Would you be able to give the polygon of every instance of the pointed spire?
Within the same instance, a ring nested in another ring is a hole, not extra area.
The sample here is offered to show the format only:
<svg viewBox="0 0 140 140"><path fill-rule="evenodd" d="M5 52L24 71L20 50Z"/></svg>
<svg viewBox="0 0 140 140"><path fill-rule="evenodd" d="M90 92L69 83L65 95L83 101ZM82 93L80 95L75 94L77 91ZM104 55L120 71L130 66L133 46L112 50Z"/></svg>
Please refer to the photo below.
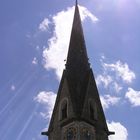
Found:
<svg viewBox="0 0 140 140"><path fill-rule="evenodd" d="M89 68L89 66L87 54L85 43L83 31L82 26L79 10L78 5L78 1L76 0L75 10L73 23L72 28L70 41L68 54L67 58L66 69L70 69L74 68L77 69L79 64L81 66L83 66L79 68L81 69L82 67L83 69L85 68Z"/></svg>
<svg viewBox="0 0 140 140"><path fill-rule="evenodd" d="M70 88L71 91L70 92L73 105L74 110L75 108L75 113L79 115L81 114L84 102L85 94L86 93L87 79L90 68L88 61L87 53L86 48L84 37L81 20L78 5L77 0L76 1L74 16L72 28L70 41L69 46L68 54L67 58L66 67L67 78Z"/></svg>
<svg viewBox="0 0 140 140"><path fill-rule="evenodd" d="M75 3L76 7L78 4L78 0L76 0L76 5Z"/></svg>

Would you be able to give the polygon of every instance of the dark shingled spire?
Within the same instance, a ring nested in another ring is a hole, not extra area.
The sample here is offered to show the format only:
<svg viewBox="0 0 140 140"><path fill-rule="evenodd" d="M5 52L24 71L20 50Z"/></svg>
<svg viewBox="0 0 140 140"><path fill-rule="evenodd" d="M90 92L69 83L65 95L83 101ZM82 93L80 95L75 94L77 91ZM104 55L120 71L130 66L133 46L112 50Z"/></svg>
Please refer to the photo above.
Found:
<svg viewBox="0 0 140 140"><path fill-rule="evenodd" d="M83 32L81 21L80 17L79 10L77 3L76 1L76 3L74 17L73 24L72 28L70 41L68 54L66 66L66 69L73 70L77 69L78 68L77 63L79 66L79 63L82 67L79 68L85 69L89 68L89 66L87 54Z"/></svg>
<svg viewBox="0 0 140 140"><path fill-rule="evenodd" d="M83 31L81 21L78 5L76 0L76 3L74 17L73 24L72 28L70 41L68 54L67 58L66 67L67 79L69 84L70 90L71 98L73 105L74 110L75 108L75 113L79 115L80 115L83 107L84 101L85 96L86 92L87 79L90 68L88 61L87 53L86 48Z"/></svg>

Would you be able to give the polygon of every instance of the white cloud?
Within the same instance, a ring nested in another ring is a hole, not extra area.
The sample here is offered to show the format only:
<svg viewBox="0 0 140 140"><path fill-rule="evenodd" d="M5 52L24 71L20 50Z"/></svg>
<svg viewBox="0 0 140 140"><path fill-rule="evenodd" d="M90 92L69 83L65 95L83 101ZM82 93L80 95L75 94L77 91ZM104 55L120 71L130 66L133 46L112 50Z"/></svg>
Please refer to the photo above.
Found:
<svg viewBox="0 0 140 140"><path fill-rule="evenodd" d="M108 93L108 91L111 92L116 91L114 92L119 93L120 90L122 90L122 86L121 86L114 80L113 76L109 75L108 76L105 72L103 75L98 75L96 79L96 82L98 86L102 84L107 91ZM121 97L112 96L108 94L100 97L101 99L102 104L104 109L108 109L110 106L117 105L119 102L121 98Z"/></svg>
<svg viewBox="0 0 140 140"><path fill-rule="evenodd" d="M112 89L117 93L119 93L120 90L122 90L122 86L121 85L117 83L116 79L114 79L113 75L109 75L108 73L104 72L105 73L101 75L97 75L96 82L98 86L102 85L105 87L103 88L109 89L107 88Z"/></svg>
<svg viewBox="0 0 140 140"><path fill-rule="evenodd" d="M108 75L98 75L96 79L97 86L98 85L102 83L103 84L105 88L109 86L108 85L112 82L112 77Z"/></svg>
<svg viewBox="0 0 140 140"><path fill-rule="evenodd" d="M101 58L100 61L103 62L103 60L107 59L106 58L104 54L101 54Z"/></svg>
<svg viewBox="0 0 140 140"><path fill-rule="evenodd" d="M82 21L86 19L88 16L90 18L93 23L98 21L99 19L94 15L86 8L82 6L79 6L81 19Z"/></svg>
<svg viewBox="0 0 140 140"><path fill-rule="evenodd" d="M57 13L57 14L52 17L52 21L54 25L54 28L53 35L49 40L48 42L49 48L44 49L43 53L44 63L44 67L49 70L50 69L54 69L59 80L62 74L62 70L63 72L65 62L63 61L66 59L67 55L68 48L70 36L72 26L72 22L74 13L74 7L69 7L68 9ZM96 22L98 19L84 7L80 6L79 7L82 21L86 19L88 17L94 22Z"/></svg>
<svg viewBox="0 0 140 140"><path fill-rule="evenodd" d="M45 108L46 106L46 111L44 112L39 113L45 118L50 118L51 116L54 105L56 98L56 94L54 92L48 91L50 92L43 91L41 92L35 97L34 96L34 100L38 102L39 103L44 105Z"/></svg>
<svg viewBox="0 0 140 140"><path fill-rule="evenodd" d="M140 106L140 91L137 91L131 88L128 88L128 91L126 93L125 98L127 98L130 102L132 105L133 106Z"/></svg>
<svg viewBox="0 0 140 140"><path fill-rule="evenodd" d="M103 96L100 97L102 105L104 109L108 109L109 107L117 104L120 100L120 98L118 97L107 95Z"/></svg>
<svg viewBox="0 0 140 140"><path fill-rule="evenodd" d="M136 77L135 73L130 69L127 63L124 63L119 60L113 63L106 63L105 60L106 62L106 57L103 55L101 55L101 59L100 60L103 70L102 74L97 75L96 81L98 86L102 86L107 90L109 90L109 92L120 93L121 90L123 90L124 84L128 85L128 84L130 85Z"/></svg>
<svg viewBox="0 0 140 140"><path fill-rule="evenodd" d="M37 65L38 63L38 61L36 57L34 57L32 61L32 64Z"/></svg>
<svg viewBox="0 0 140 140"><path fill-rule="evenodd" d="M108 123L109 130L115 132L115 135L111 135L109 136L109 140L127 140L128 135L128 131L127 130L120 122L116 122L112 121L110 124L108 121L107 125Z"/></svg>
<svg viewBox="0 0 140 140"><path fill-rule="evenodd" d="M47 30L50 23L49 19L47 18L46 18L40 23L39 28L39 30L42 31L46 31Z"/></svg>
<svg viewBox="0 0 140 140"><path fill-rule="evenodd" d="M9 88L13 91L15 91L16 88L15 85L11 85L11 88Z"/></svg>
<svg viewBox="0 0 140 140"><path fill-rule="evenodd" d="M117 62L113 64L109 64L105 63L103 65L104 68L110 71L112 71L116 73L116 76L120 77L123 81L127 83L131 83L136 77L134 72L131 70L130 69L127 63L124 63L124 65L121 61L117 61Z"/></svg>
<svg viewBox="0 0 140 140"><path fill-rule="evenodd" d="M118 84L117 82L113 82L113 87L118 94L120 90L122 90L123 87Z"/></svg>

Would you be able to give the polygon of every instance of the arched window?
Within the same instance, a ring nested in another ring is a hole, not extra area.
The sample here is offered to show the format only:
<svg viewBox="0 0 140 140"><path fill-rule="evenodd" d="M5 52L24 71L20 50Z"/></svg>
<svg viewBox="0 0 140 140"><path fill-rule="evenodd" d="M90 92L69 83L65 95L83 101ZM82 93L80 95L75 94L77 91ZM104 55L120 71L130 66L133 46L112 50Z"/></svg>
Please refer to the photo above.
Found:
<svg viewBox="0 0 140 140"><path fill-rule="evenodd" d="M87 130L86 130L83 135L83 139L86 140L91 140L90 132Z"/></svg>
<svg viewBox="0 0 140 140"><path fill-rule="evenodd" d="M62 119L68 118L67 117L67 103L63 106L62 111Z"/></svg>
<svg viewBox="0 0 140 140"><path fill-rule="evenodd" d="M72 127L68 129L67 134L67 140L75 140L76 138L76 129Z"/></svg>
<svg viewBox="0 0 140 140"><path fill-rule="evenodd" d="M95 112L93 107L90 103L90 117L93 121L95 118Z"/></svg>
<svg viewBox="0 0 140 140"><path fill-rule="evenodd" d="M94 140L94 137L92 136L94 136L92 131L90 129L86 128L82 128L81 135L80 136L80 140Z"/></svg>
<svg viewBox="0 0 140 140"><path fill-rule="evenodd" d="M64 120L63 119L67 118L68 114L67 116L67 107L68 109L67 99L64 99L61 104L60 113L60 120Z"/></svg>
<svg viewBox="0 0 140 140"><path fill-rule="evenodd" d="M67 128L64 133L64 140L76 140L77 134L77 129L76 128L72 126L72 127Z"/></svg>

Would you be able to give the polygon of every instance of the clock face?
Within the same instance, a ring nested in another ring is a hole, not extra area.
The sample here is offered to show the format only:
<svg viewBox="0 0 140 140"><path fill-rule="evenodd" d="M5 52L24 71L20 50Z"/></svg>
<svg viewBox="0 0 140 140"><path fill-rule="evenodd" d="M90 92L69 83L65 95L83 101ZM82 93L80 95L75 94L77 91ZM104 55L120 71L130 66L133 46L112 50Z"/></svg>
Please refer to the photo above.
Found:
<svg viewBox="0 0 140 140"><path fill-rule="evenodd" d="M72 127L71 127L66 130L64 140L76 140L76 128Z"/></svg>

